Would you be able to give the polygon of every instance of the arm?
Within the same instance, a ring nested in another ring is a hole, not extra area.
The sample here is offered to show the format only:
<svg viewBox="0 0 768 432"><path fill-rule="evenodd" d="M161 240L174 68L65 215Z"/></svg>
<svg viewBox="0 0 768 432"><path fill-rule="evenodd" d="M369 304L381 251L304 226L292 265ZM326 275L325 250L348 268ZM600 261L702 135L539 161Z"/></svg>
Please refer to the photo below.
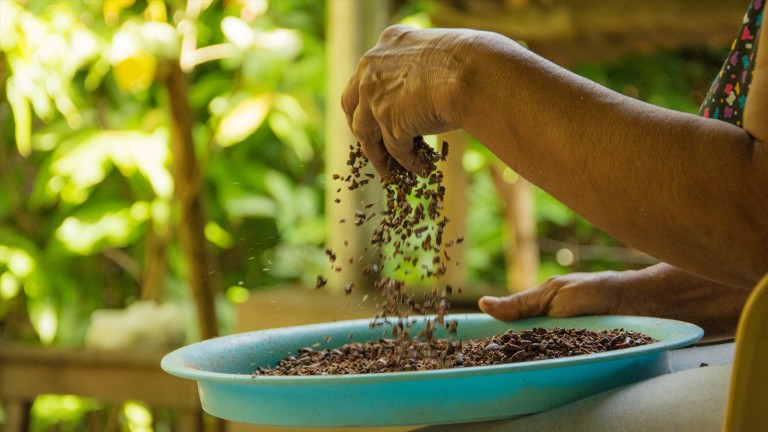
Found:
<svg viewBox="0 0 768 432"><path fill-rule="evenodd" d="M532 316L546 315L556 317L564 317L593 314L600 315L622 315L653 316L680 320L697 324L705 330L705 337L710 340L733 337L742 308L749 294L748 290L723 285L700 278L667 264L662 263L638 271L583 273L577 273L551 278L537 287L504 298L486 297L480 298L479 305L481 310L501 320L515 320Z"/></svg>
<svg viewBox="0 0 768 432"><path fill-rule="evenodd" d="M614 92L556 66L501 35L467 30L414 30L399 26L386 30L377 46L365 55L342 100L351 127L376 168L385 173L381 159L387 151L408 169L418 172L410 152L410 139L415 135L462 128L473 135L511 167L611 235L662 260L706 278L733 286L751 288L768 269L768 152L764 137L768 114L765 90L750 95L744 129L721 122L656 107ZM763 45L758 55L756 75L765 76L768 53Z"/></svg>
<svg viewBox="0 0 768 432"><path fill-rule="evenodd" d="M468 74L470 91L462 125L520 174L533 181L608 233L665 261L719 281L745 287L752 287L768 269L768 159L765 145L741 128L722 122L659 108L613 92L566 71L495 35L493 43L483 44L480 69ZM762 124L768 123L767 110L762 115Z"/></svg>

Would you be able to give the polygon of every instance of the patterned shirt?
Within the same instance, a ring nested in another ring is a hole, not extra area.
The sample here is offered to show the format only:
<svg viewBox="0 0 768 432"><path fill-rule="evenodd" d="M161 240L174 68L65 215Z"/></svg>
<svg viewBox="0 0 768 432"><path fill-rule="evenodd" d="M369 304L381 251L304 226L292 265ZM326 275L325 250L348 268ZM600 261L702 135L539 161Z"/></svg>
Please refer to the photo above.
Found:
<svg viewBox="0 0 768 432"><path fill-rule="evenodd" d="M744 106L746 105L746 99L754 68L756 48L758 40L758 35L763 19L765 0L753 0L745 16L736 38L733 43L729 54L701 107L699 114L704 117L717 119L741 126Z"/></svg>

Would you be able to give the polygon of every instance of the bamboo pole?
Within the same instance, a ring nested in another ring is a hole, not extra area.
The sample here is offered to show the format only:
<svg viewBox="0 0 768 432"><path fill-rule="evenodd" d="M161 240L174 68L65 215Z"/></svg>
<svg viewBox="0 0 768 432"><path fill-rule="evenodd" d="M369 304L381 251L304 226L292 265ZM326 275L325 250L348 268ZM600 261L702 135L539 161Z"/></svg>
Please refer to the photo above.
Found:
<svg viewBox="0 0 768 432"><path fill-rule="evenodd" d="M451 285L455 288L464 288L466 280L465 243L459 239L465 237L468 206L467 188L468 184L468 176L463 167L462 158L470 135L462 130L457 130L438 135L438 151L440 151L443 142L447 142L449 146L449 151L446 161L441 163L441 168L444 174L443 183L446 189L443 205L444 205L443 215L449 218L449 223L445 226L444 239L453 242L450 247L446 247L446 251L449 255L451 260L447 262L447 270L444 276L445 283Z"/></svg>
<svg viewBox="0 0 768 432"><path fill-rule="evenodd" d="M504 171L507 167L500 165L492 165L491 172L494 184L503 204L505 235L504 242L507 283L507 290L512 293L519 292L532 287L536 284L540 262L533 197L533 187L527 180L518 176L510 181L504 178Z"/></svg>
<svg viewBox="0 0 768 432"><path fill-rule="evenodd" d="M178 62L170 60L164 80L171 116L171 150L173 157L174 196L179 214L178 232L187 269L187 281L196 305L200 335L200 339L208 339L218 335L218 323L214 306L214 287L211 277L208 251L204 233L206 220L203 209L202 196L202 180L199 164L194 151L194 143L192 135L193 118L188 99L188 77L181 69Z"/></svg>
<svg viewBox="0 0 768 432"><path fill-rule="evenodd" d="M367 0L345 1L327 0L327 100L326 104L327 120L325 155L326 165L325 183L326 187L325 207L327 236L326 246L337 254L340 271L328 270L328 290L339 293L347 283L353 283L356 289L371 288L373 280L362 275L360 257L364 257L362 263L372 263L375 259L374 251L369 249L373 225L367 224L358 227L354 225L354 213L368 203L375 203L369 211L380 210L383 193L378 181L371 182L364 189L348 190L343 183L332 179L333 174L347 175L350 169L346 164L349 153L349 146L356 141L350 130L340 104L341 95L348 81L356 69L359 58L375 43L380 33L387 25L389 13L389 1ZM346 264L352 258L353 265ZM339 223L344 218L347 222Z"/></svg>
<svg viewBox="0 0 768 432"><path fill-rule="evenodd" d="M536 227L535 212L533 196L533 186L525 178L519 177L516 181L510 185L509 196L510 207L507 211L507 227L514 227L514 234L507 234L509 238L513 236L516 249L509 265L508 280L508 289L512 292L519 292L536 285L540 261Z"/></svg>
<svg viewBox="0 0 768 432"><path fill-rule="evenodd" d="M152 223L147 223L144 239L144 256L142 268L143 270L141 277L141 298L144 300L151 300L160 301L162 289L167 273L167 262L166 258L167 250L167 237L165 233L161 234L157 232L157 227Z"/></svg>

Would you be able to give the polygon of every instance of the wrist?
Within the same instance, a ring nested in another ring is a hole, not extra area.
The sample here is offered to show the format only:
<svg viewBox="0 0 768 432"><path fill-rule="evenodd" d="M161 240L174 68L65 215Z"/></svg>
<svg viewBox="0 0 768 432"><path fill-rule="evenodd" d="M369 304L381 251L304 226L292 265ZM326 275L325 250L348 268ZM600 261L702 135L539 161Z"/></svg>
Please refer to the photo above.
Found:
<svg viewBox="0 0 768 432"><path fill-rule="evenodd" d="M607 283L603 286L611 291L610 295L616 296L616 314L621 315L646 316L652 316L653 312L649 306L655 303L652 298L652 291L651 286L655 283L656 279L652 272L648 272L647 269L637 270L614 271L608 272L610 276L606 278Z"/></svg>
<svg viewBox="0 0 768 432"><path fill-rule="evenodd" d="M525 123L520 116L524 114L519 105L525 97L527 82L523 79L525 66L520 62L530 53L515 41L500 34L476 30L466 42L468 46L463 61L464 65L452 104L459 126L480 141L499 156L500 146L508 145L508 137L518 137L517 127Z"/></svg>
<svg viewBox="0 0 768 432"><path fill-rule="evenodd" d="M497 33L473 30L465 30L458 35L448 58L450 63L444 68L448 73L448 77L443 77L438 94L437 106L444 109L447 122L470 132L480 120L480 128L485 127L492 114L498 116L503 109L498 103L501 88L506 86L510 80L504 67L505 57L509 56L510 45L520 47L517 43Z"/></svg>

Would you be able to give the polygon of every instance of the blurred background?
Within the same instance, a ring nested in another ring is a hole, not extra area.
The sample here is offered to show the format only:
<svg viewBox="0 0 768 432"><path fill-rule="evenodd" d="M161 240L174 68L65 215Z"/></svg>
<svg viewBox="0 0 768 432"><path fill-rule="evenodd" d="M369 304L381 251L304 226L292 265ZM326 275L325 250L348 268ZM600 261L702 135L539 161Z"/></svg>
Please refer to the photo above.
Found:
<svg viewBox="0 0 768 432"><path fill-rule="evenodd" d="M163 375L158 364L163 354L185 343L239 331L373 315L375 296L356 263L337 271L329 264L326 247L354 258L366 256L372 227L338 223L363 202L379 202L383 193L375 181L362 190L344 190L331 176L345 171L351 136L337 101L359 58L388 24L480 28L504 33L549 59L621 93L676 110L696 113L731 43L749 1L674 0L634 2L599 0L0 0L0 404L0 425L11 431L138 431L193 430L202 427L194 386ZM655 260L609 237L504 166L471 137L457 132L427 139L432 144L447 140L452 148L445 165L450 238L465 240L454 248L447 281L462 290L453 297L454 310L472 310L479 295L520 291L555 275L574 271L621 270L647 266ZM418 278L391 267L384 270L408 280L412 290L427 289ZM205 418L204 427L223 429L224 424ZM343 285L355 282L354 294L344 296ZM315 288L318 275L330 280L321 290Z"/></svg>

